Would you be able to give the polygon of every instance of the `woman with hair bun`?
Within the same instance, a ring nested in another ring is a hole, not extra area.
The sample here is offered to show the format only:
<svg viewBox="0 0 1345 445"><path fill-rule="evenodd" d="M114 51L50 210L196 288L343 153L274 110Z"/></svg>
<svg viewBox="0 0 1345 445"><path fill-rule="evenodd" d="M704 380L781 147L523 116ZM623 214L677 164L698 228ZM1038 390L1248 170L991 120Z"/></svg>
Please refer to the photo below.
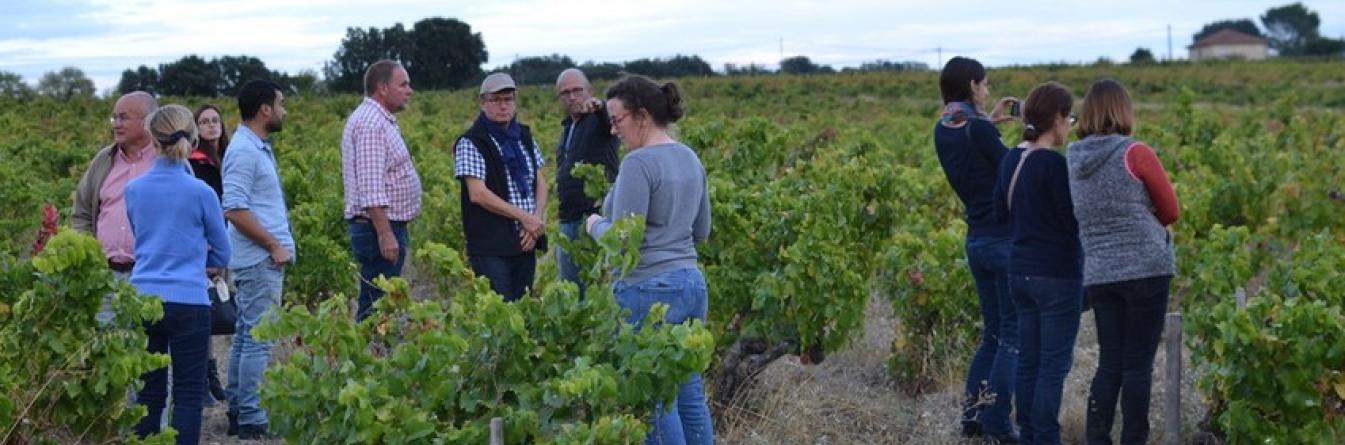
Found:
<svg viewBox="0 0 1345 445"><path fill-rule="evenodd" d="M198 131L191 111L179 105L170 105L159 109L146 118L146 127L160 155L150 170L125 186L126 213L136 241L134 251L136 262L129 281L139 292L159 296L163 301L163 318L147 327L149 352L170 354L174 379L172 387L173 413L171 426L178 431L177 444L199 444L203 403L206 395L206 373L211 325L210 301L207 295L207 268L216 269L226 267L231 251L217 195L211 188L193 176L186 162L198 139ZM145 385L135 399L149 410L136 427L136 434L142 437L158 433L167 395L167 368L161 368L142 375Z"/></svg>
<svg viewBox="0 0 1345 445"><path fill-rule="evenodd" d="M1009 222L1012 241L1009 264L1009 289L1018 313L1019 356L1015 401L1021 444L1061 444L1058 416L1065 378L1069 372L1082 309L1082 251L1072 204L1065 156L1053 149L1063 146L1074 120L1072 114L1073 96L1066 88L1054 81L1033 88L1023 105L1024 143L1006 154L1001 162L995 194L995 214Z"/></svg>
<svg viewBox="0 0 1345 445"><path fill-rule="evenodd" d="M653 305L660 302L669 306L664 322L676 324L693 319L705 321L708 308L708 288L698 264L695 244L707 240L711 225L710 204L705 171L695 151L672 138L670 127L684 115L679 87L671 82L660 85L644 76L626 76L607 89L607 108L612 131L629 150L621 163L613 189L606 197L601 215L591 215L587 221L587 231L595 238L601 237L616 219L631 216L644 219L646 227L638 265L613 286L618 304L630 311L627 321L639 328ZM654 426L645 443L674 444L713 444L713 430L700 373L696 373L682 383L675 403L656 411Z"/></svg>

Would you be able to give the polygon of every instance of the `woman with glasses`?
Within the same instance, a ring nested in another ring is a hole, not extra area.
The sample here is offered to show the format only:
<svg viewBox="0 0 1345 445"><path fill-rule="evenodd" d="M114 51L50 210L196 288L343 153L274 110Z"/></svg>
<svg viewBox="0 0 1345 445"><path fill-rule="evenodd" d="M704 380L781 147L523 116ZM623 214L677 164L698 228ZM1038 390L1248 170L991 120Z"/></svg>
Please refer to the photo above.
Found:
<svg viewBox="0 0 1345 445"><path fill-rule="evenodd" d="M1011 442L1014 436L1009 414L1014 386L1013 373L1017 365L1016 343L1017 333L1016 312L1008 291L1009 226L993 217L992 195L1001 159L1007 151L996 124L1015 120L1010 111L1017 100L1009 97L1000 99L988 115L983 111L990 94L986 70L978 61L962 57L953 57L940 72L940 88L945 108L934 128L935 148L945 176L962 203L967 226L965 256L977 289L983 328L981 340L968 369L961 422L963 437L988 436L992 439Z"/></svg>
<svg viewBox="0 0 1345 445"><path fill-rule="evenodd" d="M1083 273L1084 292L1092 304L1099 347L1099 363L1089 391L1086 441L1091 444L1110 444L1118 399L1123 420L1121 444L1147 444L1149 429L1148 417L1154 357L1162 334L1171 281L1175 273L1175 259L1171 235L1166 228L1179 219L1178 200L1154 149L1133 138L1134 117L1130 97L1124 86L1112 79L1095 82L1083 100L1081 122L1077 134L1080 140L1070 145L1067 156L1071 195L1085 257Z"/></svg>
<svg viewBox="0 0 1345 445"><path fill-rule="evenodd" d="M1024 143L1006 154L1001 163L994 197L995 214L1009 223L1012 241L1010 252L1009 289L1018 313L1018 361L1015 401L1016 413L1022 444L1061 444L1058 416L1064 381L1070 369L1082 308L1082 255L1072 203L1065 157L1054 149L1064 145L1074 119L1071 113L1074 98L1066 88L1053 81L1033 88L1023 105Z"/></svg>
<svg viewBox="0 0 1345 445"><path fill-rule="evenodd" d="M199 140L187 160L195 176L213 189L218 199L222 196L221 161L228 144L228 137L223 125L222 114L214 104L203 104L195 110L194 117L199 133ZM216 401L224 400L225 394L218 372L217 361L212 357L208 360L207 375L207 388L211 397ZM225 335L232 333L232 327L212 326L212 334ZM213 286L208 289L213 304L220 299ZM213 280L225 271L221 270L217 272L209 272L207 278Z"/></svg>
<svg viewBox="0 0 1345 445"><path fill-rule="evenodd" d="M684 115L680 90L675 83L658 84L644 76L626 76L610 86L606 94L612 131L629 150L621 163L613 189L605 199L602 215L590 215L586 221L587 231L595 238L600 238L616 219L631 217L644 218L646 228L641 246L639 264L614 285L615 298L622 307L630 310L627 320L638 328L653 305L661 302L669 307L664 321L675 324L694 319L705 321L708 309L708 288L699 266L695 244L708 239L711 225L710 204L705 171L696 153L670 136L670 127ZM714 444L713 429L700 374L696 373L682 383L675 403L656 412L655 425L645 443L668 444Z"/></svg>

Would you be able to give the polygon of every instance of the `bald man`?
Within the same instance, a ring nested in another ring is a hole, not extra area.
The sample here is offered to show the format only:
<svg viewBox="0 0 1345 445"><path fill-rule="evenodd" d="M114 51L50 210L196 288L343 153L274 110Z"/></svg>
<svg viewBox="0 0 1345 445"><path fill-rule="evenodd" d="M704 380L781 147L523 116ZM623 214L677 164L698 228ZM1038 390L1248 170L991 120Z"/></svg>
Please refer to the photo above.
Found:
<svg viewBox="0 0 1345 445"><path fill-rule="evenodd" d="M602 165L606 171L608 183L615 180L619 163L617 151L619 141L611 132L609 118L600 100L593 97L591 84L583 72L572 67L559 74L556 84L558 98L568 115L561 123L563 128L558 146L557 163L557 193L559 197L559 216L561 232L569 239L576 239L587 216L598 212L599 202L585 195L583 179L572 176L571 169L578 163ZM579 269L570 255L558 247L557 260L561 278L579 284L581 295L586 285L579 277Z"/></svg>
<svg viewBox="0 0 1345 445"><path fill-rule="evenodd" d="M73 229L93 235L101 244L109 266L118 278L128 279L135 262L133 255L134 238L127 218L123 190L127 183L148 171L157 157L152 141L145 128L145 118L159 107L157 101L150 93L138 91L123 95L116 102L109 120L114 134L114 143L99 150L77 186L75 202L71 217ZM109 322L111 313L99 313L100 321Z"/></svg>

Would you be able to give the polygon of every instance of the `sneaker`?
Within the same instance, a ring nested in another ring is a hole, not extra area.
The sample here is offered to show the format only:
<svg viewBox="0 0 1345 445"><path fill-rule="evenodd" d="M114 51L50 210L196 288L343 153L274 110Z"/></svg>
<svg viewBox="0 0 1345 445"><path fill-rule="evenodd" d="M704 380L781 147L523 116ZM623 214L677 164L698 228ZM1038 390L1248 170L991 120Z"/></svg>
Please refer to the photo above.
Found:
<svg viewBox="0 0 1345 445"><path fill-rule="evenodd" d="M228 426L226 434L229 436L237 436L239 433L238 414L233 412L225 412L228 420Z"/></svg>
<svg viewBox="0 0 1345 445"><path fill-rule="evenodd" d="M275 438L268 433L268 424L249 424L245 425L240 425L238 431L238 440L258 440L271 438Z"/></svg>

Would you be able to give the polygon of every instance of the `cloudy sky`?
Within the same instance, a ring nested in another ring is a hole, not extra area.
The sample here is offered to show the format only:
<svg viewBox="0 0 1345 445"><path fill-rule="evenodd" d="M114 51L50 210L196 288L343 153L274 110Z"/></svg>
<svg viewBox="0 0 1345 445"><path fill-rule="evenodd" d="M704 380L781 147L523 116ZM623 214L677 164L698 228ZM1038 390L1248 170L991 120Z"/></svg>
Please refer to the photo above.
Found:
<svg viewBox="0 0 1345 445"><path fill-rule="evenodd" d="M1166 56L1169 25L1175 57L1184 59L1192 34L1209 21L1230 18L1257 18L1267 9L1289 0L972 1L898 0L644 0L610 1L503 0L473 1L355 0L0 0L0 14L7 26L0 28L0 70L17 72L32 84L45 72L72 65L84 69L102 91L114 87L122 70L144 64L152 67L193 53L208 57L243 54L257 56L274 69L291 72L320 68L333 54L348 27L385 27L433 16L463 19L482 35L490 56L486 68L505 65L517 57L561 53L578 60L614 61L685 54L700 54L718 70L726 63L775 65L783 56L806 55L816 62L841 67L876 59L921 61L933 65L953 55L968 55L991 65L1094 61L1101 56L1124 61L1136 47L1147 47L1160 57ZM1345 37L1345 0L1309 0L1302 2L1321 16L1323 36Z"/></svg>

